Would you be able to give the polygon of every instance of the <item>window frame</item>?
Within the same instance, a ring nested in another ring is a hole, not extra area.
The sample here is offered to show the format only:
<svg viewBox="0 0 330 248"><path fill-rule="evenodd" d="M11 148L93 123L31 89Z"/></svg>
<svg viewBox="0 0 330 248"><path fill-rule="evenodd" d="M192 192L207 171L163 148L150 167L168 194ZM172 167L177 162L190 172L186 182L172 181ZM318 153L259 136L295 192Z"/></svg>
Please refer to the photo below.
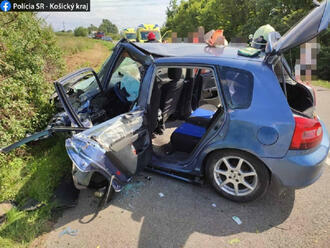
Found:
<svg viewBox="0 0 330 248"><path fill-rule="evenodd" d="M254 84L254 75L250 71L234 67L228 66L224 66L220 65L222 66L218 66L218 71L220 82L221 87L224 100L225 103L229 110L230 109L246 109L250 108L251 105L253 100ZM249 95L249 100L247 105L241 106L234 106L232 105L231 96L229 100L227 98L227 94L226 94L223 81L225 81L223 74L227 71L234 71L247 74L248 76L251 80L251 85Z"/></svg>
<svg viewBox="0 0 330 248"><path fill-rule="evenodd" d="M165 63L158 63L156 62L154 67L153 70L151 80L151 87L149 87L147 102L148 107L152 103L150 103L152 92L154 86L154 82L156 77L157 69L160 67L172 68L193 69L197 68L200 69L207 69L212 71L214 76L218 92L218 96L221 104L224 108L225 111L226 109L226 105L221 85L221 83L219 75L218 68L216 65L208 64L188 63L173 62L173 63L169 62Z"/></svg>

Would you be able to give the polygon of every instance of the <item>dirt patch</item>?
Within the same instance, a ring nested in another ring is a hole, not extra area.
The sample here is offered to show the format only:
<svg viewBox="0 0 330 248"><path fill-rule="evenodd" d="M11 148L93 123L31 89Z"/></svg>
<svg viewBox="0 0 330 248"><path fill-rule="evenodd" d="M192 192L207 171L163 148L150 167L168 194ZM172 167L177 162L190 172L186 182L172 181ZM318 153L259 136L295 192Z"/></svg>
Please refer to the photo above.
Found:
<svg viewBox="0 0 330 248"><path fill-rule="evenodd" d="M93 48L88 50L77 53L76 54L65 57L66 66L67 72L71 72L80 68L85 67L91 67L95 70L97 70L99 66L103 63L108 56L109 56L110 52L107 48L102 45L98 43L96 43Z"/></svg>

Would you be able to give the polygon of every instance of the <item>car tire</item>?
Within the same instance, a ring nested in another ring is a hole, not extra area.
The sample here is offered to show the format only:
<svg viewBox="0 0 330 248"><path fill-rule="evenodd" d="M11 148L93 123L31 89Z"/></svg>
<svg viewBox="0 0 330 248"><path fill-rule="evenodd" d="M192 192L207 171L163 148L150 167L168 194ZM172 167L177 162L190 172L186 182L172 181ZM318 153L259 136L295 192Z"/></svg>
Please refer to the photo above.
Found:
<svg viewBox="0 0 330 248"><path fill-rule="evenodd" d="M242 151L232 150L225 150L221 151L216 151L211 154L207 160L206 167L206 173L209 181L217 192L224 197L235 202L246 202L254 200L263 196L267 192L270 182L270 173L263 163L252 155Z"/></svg>

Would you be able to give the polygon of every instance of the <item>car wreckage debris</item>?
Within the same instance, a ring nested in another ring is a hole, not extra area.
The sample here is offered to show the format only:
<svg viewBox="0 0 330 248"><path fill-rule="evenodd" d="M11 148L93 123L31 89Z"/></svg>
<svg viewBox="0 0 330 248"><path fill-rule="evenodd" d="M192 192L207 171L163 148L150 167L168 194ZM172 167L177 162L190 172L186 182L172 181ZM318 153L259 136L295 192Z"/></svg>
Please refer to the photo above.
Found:
<svg viewBox="0 0 330 248"><path fill-rule="evenodd" d="M66 234L72 236L76 236L78 232L78 230L76 229L71 229L70 227L66 227L62 232L60 232L59 236L61 237Z"/></svg>
<svg viewBox="0 0 330 248"><path fill-rule="evenodd" d="M239 225L243 224L242 223L242 222L239 217L235 216L233 216L232 219Z"/></svg>
<svg viewBox="0 0 330 248"><path fill-rule="evenodd" d="M34 211L40 208L46 204L42 203L35 199L31 198L29 198L23 205L23 206L18 208L18 210L23 211L29 212Z"/></svg>

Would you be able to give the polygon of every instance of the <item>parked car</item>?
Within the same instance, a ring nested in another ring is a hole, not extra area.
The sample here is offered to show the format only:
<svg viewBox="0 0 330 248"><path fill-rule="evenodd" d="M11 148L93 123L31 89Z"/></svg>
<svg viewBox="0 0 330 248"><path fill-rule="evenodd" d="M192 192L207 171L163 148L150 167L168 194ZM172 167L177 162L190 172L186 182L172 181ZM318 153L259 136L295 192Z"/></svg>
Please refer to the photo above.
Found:
<svg viewBox="0 0 330 248"><path fill-rule="evenodd" d="M108 36L105 36L100 39L111 42L114 40L112 38Z"/></svg>
<svg viewBox="0 0 330 248"><path fill-rule="evenodd" d="M72 131L72 137L67 139L65 144L67 152L73 163L73 177L77 188L83 188L104 177L110 188L117 192L139 171L146 169L190 182L200 182L207 177L215 190L228 199L240 202L250 201L265 194L272 179L281 185L296 188L308 186L321 176L329 149L329 137L324 124L315 113L315 97L310 87L295 81L282 53L309 40L327 28L330 8L329 1L325 1L282 37L271 32L265 52L253 57L240 56L236 47L208 47L204 44L131 43L124 39L117 44L111 55L98 74L89 68L82 69L57 80L55 84L56 93L53 98L59 111L47 129L0 150L5 153L23 144L60 131Z"/></svg>
<svg viewBox="0 0 330 248"><path fill-rule="evenodd" d="M96 39L102 39L105 35L105 33L103 32L97 32L94 37Z"/></svg>

